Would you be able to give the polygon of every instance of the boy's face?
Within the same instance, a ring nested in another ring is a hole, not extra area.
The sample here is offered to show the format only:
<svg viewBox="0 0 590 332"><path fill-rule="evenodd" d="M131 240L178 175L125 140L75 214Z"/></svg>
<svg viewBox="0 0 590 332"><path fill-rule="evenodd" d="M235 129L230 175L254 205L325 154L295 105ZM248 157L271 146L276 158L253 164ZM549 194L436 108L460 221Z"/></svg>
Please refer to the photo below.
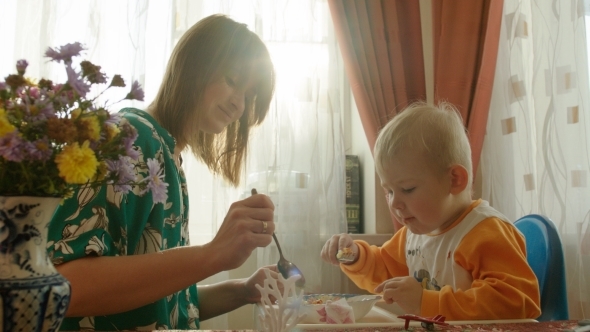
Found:
<svg viewBox="0 0 590 332"><path fill-rule="evenodd" d="M406 149L406 151L402 151L387 166L385 174L379 174L382 187L386 190L389 209L398 221L409 229L414 234L440 233L454 222L464 210L458 206L451 193L451 176L445 172L436 171L434 166L429 164L421 152Z"/></svg>

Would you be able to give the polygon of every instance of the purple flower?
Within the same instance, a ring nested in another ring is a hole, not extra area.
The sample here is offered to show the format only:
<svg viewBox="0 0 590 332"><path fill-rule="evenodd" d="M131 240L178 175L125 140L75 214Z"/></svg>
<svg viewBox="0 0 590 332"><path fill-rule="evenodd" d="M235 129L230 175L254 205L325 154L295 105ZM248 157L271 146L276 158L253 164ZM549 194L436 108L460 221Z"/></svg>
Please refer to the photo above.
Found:
<svg viewBox="0 0 590 332"><path fill-rule="evenodd" d="M18 60L16 64L17 71L19 75L24 75L24 74L29 63L24 59L20 59L22 60Z"/></svg>
<svg viewBox="0 0 590 332"><path fill-rule="evenodd" d="M96 83L99 83L103 84L107 82L107 78L106 74L105 74L101 72L97 72L97 74L96 72L92 78L91 76L91 80Z"/></svg>
<svg viewBox="0 0 590 332"><path fill-rule="evenodd" d="M9 99L5 101L5 109L10 110L15 108L15 103L14 101Z"/></svg>
<svg viewBox="0 0 590 332"><path fill-rule="evenodd" d="M165 204L167 197L167 189L168 183L164 182L163 169L160 168L160 164L154 158L149 158L147 161L148 170L149 174L145 180L147 180L147 185L145 189L139 194L142 195L151 190L154 203L161 203Z"/></svg>
<svg viewBox="0 0 590 332"><path fill-rule="evenodd" d="M44 120L57 117L54 110L53 105L52 103L43 104L39 103L38 102L37 106L39 110L37 115L37 119L41 120L45 121Z"/></svg>
<svg viewBox="0 0 590 332"><path fill-rule="evenodd" d="M18 136L18 132L16 130L7 134L0 138L0 156L9 161L20 162L24 159L25 155L24 154L23 143L22 139Z"/></svg>
<svg viewBox="0 0 590 332"><path fill-rule="evenodd" d="M6 90L6 83L4 82L0 82L0 90Z"/></svg>
<svg viewBox="0 0 590 332"><path fill-rule="evenodd" d="M144 93L138 81L136 80L135 80L132 85L131 90L124 99L143 101L144 99Z"/></svg>
<svg viewBox="0 0 590 332"><path fill-rule="evenodd" d="M120 156L118 160L106 160L108 172L116 175L116 179L114 185L115 191L121 192L125 194L129 192L132 188L131 184L135 181L134 165L131 162L131 158L124 156Z"/></svg>
<svg viewBox="0 0 590 332"><path fill-rule="evenodd" d="M134 145L136 138L137 140L138 134L136 128L131 125L126 121L122 121L120 124L120 129L125 135L122 141L127 154L131 159L137 160L140 156L139 152L134 149Z"/></svg>
<svg viewBox="0 0 590 332"><path fill-rule="evenodd" d="M17 87L15 90L16 95L20 98L23 99L27 98L27 91L25 87L23 86L19 86L21 87Z"/></svg>
<svg viewBox="0 0 590 332"><path fill-rule="evenodd" d="M70 64L66 64L66 70L68 78L68 84L77 92L79 96L84 97L90 90L90 86L84 82L79 73L78 73L72 68Z"/></svg>
<svg viewBox="0 0 590 332"><path fill-rule="evenodd" d="M121 116L118 114L117 113L113 114L109 113L108 116L109 117L105 120L105 124L118 124L121 120Z"/></svg>
<svg viewBox="0 0 590 332"><path fill-rule="evenodd" d="M27 159L31 160L48 161L52 155L53 151L51 149L51 144L46 136L33 142L23 142L24 151L28 157Z"/></svg>
<svg viewBox="0 0 590 332"><path fill-rule="evenodd" d="M48 92L48 96L51 98L54 98L54 103L55 103L60 106L64 106L69 104L70 102L70 98L68 98L68 94L66 92L62 92L57 95L54 94L54 92ZM59 106L58 109L60 108Z"/></svg>
<svg viewBox="0 0 590 332"><path fill-rule="evenodd" d="M100 71L101 67L93 64L89 61L82 61L80 64L82 71L82 76L87 78L89 82L94 83L106 83L106 75L102 72Z"/></svg>
<svg viewBox="0 0 590 332"><path fill-rule="evenodd" d="M86 49L78 42L73 43L69 43L56 49L48 48L45 54L45 56L50 58L54 61L58 62L63 61L67 63L71 62L71 58L79 55L81 51Z"/></svg>
<svg viewBox="0 0 590 332"><path fill-rule="evenodd" d="M114 75L110 84L110 86L119 87L125 87L126 85L124 80L121 76L117 74L118 75Z"/></svg>
<svg viewBox="0 0 590 332"><path fill-rule="evenodd" d="M51 98L54 98L54 102L55 102L61 105L69 105L73 103L76 99L75 93L73 91L69 90L63 91L60 86L60 88L59 93L58 95L51 95L56 93L54 92L48 92L48 96Z"/></svg>
<svg viewBox="0 0 590 332"><path fill-rule="evenodd" d="M35 87L30 87L28 91L28 95L32 98L35 99L39 99L41 92L39 88Z"/></svg>

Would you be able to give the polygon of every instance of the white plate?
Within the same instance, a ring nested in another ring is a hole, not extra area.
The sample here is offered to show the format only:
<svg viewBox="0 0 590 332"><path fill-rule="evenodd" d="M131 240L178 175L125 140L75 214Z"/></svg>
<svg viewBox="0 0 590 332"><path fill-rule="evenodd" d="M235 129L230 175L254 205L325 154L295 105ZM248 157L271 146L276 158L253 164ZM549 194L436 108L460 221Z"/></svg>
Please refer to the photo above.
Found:
<svg viewBox="0 0 590 332"><path fill-rule="evenodd" d="M403 327L405 324L405 319L396 318L398 316L378 307L373 307L371 311L364 317L353 324L299 324L295 327L302 329L340 329L345 328L349 329L358 328L381 327ZM537 320L531 319L514 319L512 320L486 320L464 321L447 321L446 323L453 325L480 324L487 324L520 323L525 323L538 322ZM417 321L410 321L410 326L421 326L421 323Z"/></svg>
<svg viewBox="0 0 590 332"><path fill-rule="evenodd" d="M400 319L387 311L377 307L373 307L367 315L353 324L299 324L295 327L303 329L327 329L350 328L381 327L404 326L405 320Z"/></svg>
<svg viewBox="0 0 590 332"><path fill-rule="evenodd" d="M351 307L355 317L359 322L368 314L375 304L376 302L381 301L381 295L359 294L349 294L333 293L331 294L312 294L304 295L303 300L306 301L302 305L299 312L300 314L304 314L305 316L301 322L303 324L321 324L322 316L322 311L325 315L326 302L330 300L335 301L335 300L346 299L347 304ZM307 304L307 301L312 301L314 300L322 300L320 304Z"/></svg>

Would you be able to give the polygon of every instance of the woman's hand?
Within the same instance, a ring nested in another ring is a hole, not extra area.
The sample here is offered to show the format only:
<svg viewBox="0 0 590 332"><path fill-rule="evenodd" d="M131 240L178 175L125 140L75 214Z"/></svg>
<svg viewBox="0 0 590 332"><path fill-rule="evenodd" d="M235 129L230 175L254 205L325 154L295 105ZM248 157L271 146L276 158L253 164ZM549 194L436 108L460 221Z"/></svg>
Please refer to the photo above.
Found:
<svg viewBox="0 0 590 332"><path fill-rule="evenodd" d="M246 291L245 299L247 303L259 303L261 300L261 296L260 292L256 286L257 284L264 288L264 281L266 278L265 270L270 270L270 276L274 279L278 280L279 276L278 270L276 265L270 265L258 269L254 274L247 279L244 286ZM276 282L281 293L283 290L283 286L280 282ZM277 299L271 296L270 300L273 302Z"/></svg>
<svg viewBox="0 0 590 332"><path fill-rule="evenodd" d="M385 281L375 288L374 292L379 293L383 292L383 298L386 303L390 304L396 301L406 313L420 315L421 310L422 294L423 291L421 283L417 281L414 277L407 276L405 277L396 277Z"/></svg>
<svg viewBox="0 0 590 332"><path fill-rule="evenodd" d="M257 303L261 301L260 291L256 288L256 284L263 286L266 278L265 270L268 269L272 278L277 279L278 275L276 265L259 268L253 275L248 278L227 280L213 285L198 285L200 308L200 317L202 321L229 312L246 304ZM282 284L279 283L279 288L282 293ZM277 299L270 297L271 303Z"/></svg>
<svg viewBox="0 0 590 332"><path fill-rule="evenodd" d="M326 242L322 249L321 254L321 258L325 261L334 265L338 265L343 262L339 261L337 257L338 251L349 247L352 251L353 260L344 264L351 264L355 262L358 258L358 254L359 250L357 246L349 235L345 233L334 235Z"/></svg>
<svg viewBox="0 0 590 332"><path fill-rule="evenodd" d="M214 239L209 243L205 245L211 248L216 257L211 257L211 264L217 265L219 270L230 270L241 266L256 247L264 247L271 243L275 225L273 221L274 205L267 195L257 194L232 204L223 222Z"/></svg>

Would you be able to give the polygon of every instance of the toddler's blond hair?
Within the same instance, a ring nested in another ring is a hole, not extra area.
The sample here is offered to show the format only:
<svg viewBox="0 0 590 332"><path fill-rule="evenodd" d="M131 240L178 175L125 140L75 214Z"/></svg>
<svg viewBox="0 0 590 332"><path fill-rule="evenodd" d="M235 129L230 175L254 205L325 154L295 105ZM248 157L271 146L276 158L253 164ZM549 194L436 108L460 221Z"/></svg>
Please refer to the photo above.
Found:
<svg viewBox="0 0 590 332"><path fill-rule="evenodd" d="M409 149L422 151L428 163L437 171L444 172L452 165L459 164L466 168L469 176L469 189L471 185L473 176L470 144L466 132L461 116L455 107L450 103L442 102L437 105L428 104L424 102L417 102L412 104L391 119L379 133L374 149L375 164L378 174L386 174L388 164L397 157L400 152Z"/></svg>

